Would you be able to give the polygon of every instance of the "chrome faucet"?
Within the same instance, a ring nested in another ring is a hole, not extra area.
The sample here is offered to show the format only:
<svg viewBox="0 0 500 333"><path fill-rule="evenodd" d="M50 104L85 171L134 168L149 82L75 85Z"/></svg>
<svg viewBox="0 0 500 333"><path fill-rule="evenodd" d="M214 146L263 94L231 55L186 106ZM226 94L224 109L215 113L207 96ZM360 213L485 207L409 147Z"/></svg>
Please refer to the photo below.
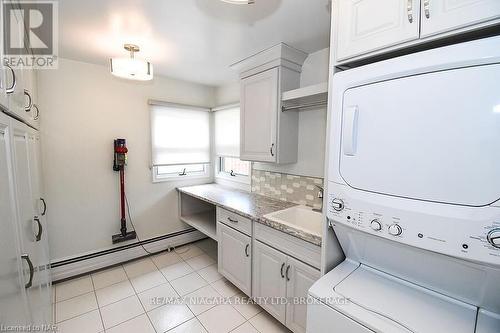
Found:
<svg viewBox="0 0 500 333"><path fill-rule="evenodd" d="M322 199L323 199L324 193L324 188L320 186L316 185L313 185L319 189L317 196L317 198ZM314 208L313 211L320 212L324 211L323 210L323 200L321 200L321 207L319 208Z"/></svg>

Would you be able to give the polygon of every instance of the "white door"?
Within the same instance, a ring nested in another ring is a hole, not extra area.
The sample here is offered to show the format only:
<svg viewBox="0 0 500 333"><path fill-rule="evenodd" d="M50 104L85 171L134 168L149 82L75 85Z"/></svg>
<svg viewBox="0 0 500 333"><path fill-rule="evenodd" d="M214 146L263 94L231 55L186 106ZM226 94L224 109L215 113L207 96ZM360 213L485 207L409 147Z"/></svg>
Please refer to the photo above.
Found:
<svg viewBox="0 0 500 333"><path fill-rule="evenodd" d="M420 4L419 0L338 0L334 4L337 15L336 57L338 62L339 61L398 44L418 39L419 37Z"/></svg>
<svg viewBox="0 0 500 333"><path fill-rule="evenodd" d="M254 241L253 280L252 298L260 297L267 300L267 302L261 302L260 306L282 323L285 324L286 308L286 304L279 299L286 297L286 280L285 275L287 256L284 254L258 241Z"/></svg>
<svg viewBox="0 0 500 333"><path fill-rule="evenodd" d="M218 271L248 296L251 296L251 266L252 262L251 253L251 238L248 236L225 225L219 222L217 223L218 243Z"/></svg>
<svg viewBox="0 0 500 333"><path fill-rule="evenodd" d="M289 301L286 311L286 326L295 333L306 333L307 313L307 303L308 291L313 284L320 278L320 271L305 264L299 261L289 257L288 259L286 271L287 287L287 297Z"/></svg>
<svg viewBox="0 0 500 333"><path fill-rule="evenodd" d="M500 18L500 1L496 0L422 0L421 5L422 6L421 13L421 37L425 37L433 35L487 21Z"/></svg>
<svg viewBox="0 0 500 333"><path fill-rule="evenodd" d="M1 249L0 260L0 322L4 325L18 325L30 323L25 291L25 284L27 280L22 272L27 263L21 259L22 254L20 247L16 224L16 212L15 199L14 180L11 155L11 132L10 121L8 117L0 112L0 245Z"/></svg>
<svg viewBox="0 0 500 333"><path fill-rule="evenodd" d="M12 120L13 138L13 151L17 209L19 217L18 224L22 252L28 254L34 267L34 272L31 287L27 288L28 300L33 323L40 324L45 324L51 320L51 309L49 263L47 239L44 235L47 229L43 227L42 221L35 206L35 198L39 198L38 191L39 178L37 169L36 144L34 137L35 130L18 121ZM25 274L27 279L29 274Z"/></svg>
<svg viewBox="0 0 500 333"><path fill-rule="evenodd" d="M276 162L277 150L276 133L277 119L277 115L279 104L279 96L278 92L279 86L279 68L273 68L264 72L245 78L241 80L240 123L241 129L240 134L241 138L240 143L240 159L244 160L270 162Z"/></svg>
<svg viewBox="0 0 500 333"><path fill-rule="evenodd" d="M437 202L471 206L485 206L500 199L500 174L497 167L500 163L500 100L498 92L498 80L500 76L500 64L490 65L456 69L396 79L349 89L345 92L343 100L342 149L340 160L340 174L348 185L357 189L401 197Z"/></svg>

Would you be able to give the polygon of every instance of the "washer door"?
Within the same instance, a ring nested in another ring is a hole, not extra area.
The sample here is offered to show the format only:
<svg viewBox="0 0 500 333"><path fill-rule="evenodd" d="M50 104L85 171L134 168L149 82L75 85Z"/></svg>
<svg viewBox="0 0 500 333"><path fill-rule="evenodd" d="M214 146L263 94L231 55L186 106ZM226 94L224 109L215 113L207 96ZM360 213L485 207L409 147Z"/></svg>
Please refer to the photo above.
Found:
<svg viewBox="0 0 500 333"><path fill-rule="evenodd" d="M342 117L342 129L340 165L340 174L348 185L357 189L407 198L469 206L485 206L500 199L500 95L498 89L500 74L500 64L493 64L418 75L381 82L349 89L344 94Z"/></svg>

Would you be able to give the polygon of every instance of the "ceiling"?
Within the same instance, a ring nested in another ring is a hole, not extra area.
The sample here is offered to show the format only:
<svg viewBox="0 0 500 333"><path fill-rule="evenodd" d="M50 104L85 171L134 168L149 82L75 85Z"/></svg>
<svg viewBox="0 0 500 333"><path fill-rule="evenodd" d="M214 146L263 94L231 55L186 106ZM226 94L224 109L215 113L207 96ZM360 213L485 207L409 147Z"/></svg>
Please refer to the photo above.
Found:
<svg viewBox="0 0 500 333"><path fill-rule="evenodd" d="M256 0L255 5L232 5L216 0L64 0L59 2L59 56L66 58L98 64L107 65L110 56L129 56L123 49L123 43L136 43L142 48L137 57L147 59L154 64L155 74L215 86L223 85L237 80L237 75L228 65L282 41L306 52L311 53L329 46L330 17L329 12L330 0Z"/></svg>

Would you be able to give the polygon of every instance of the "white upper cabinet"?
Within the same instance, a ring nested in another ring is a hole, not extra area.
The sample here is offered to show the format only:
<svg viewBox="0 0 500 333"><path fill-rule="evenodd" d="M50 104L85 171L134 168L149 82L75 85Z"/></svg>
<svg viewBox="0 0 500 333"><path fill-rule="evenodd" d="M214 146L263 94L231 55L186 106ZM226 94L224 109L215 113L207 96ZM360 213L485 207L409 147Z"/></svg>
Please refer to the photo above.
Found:
<svg viewBox="0 0 500 333"><path fill-rule="evenodd" d="M343 64L378 54L425 42L500 23L500 0L352 0L335 0L333 6L333 12L334 36L332 44L336 64Z"/></svg>
<svg viewBox="0 0 500 333"><path fill-rule="evenodd" d="M500 15L500 0L421 0L422 12L422 19L421 36L426 37L475 24L498 18Z"/></svg>
<svg viewBox="0 0 500 333"><path fill-rule="evenodd" d="M245 78L241 80L241 88L240 113L241 121L240 158L243 160L248 160L268 162L276 162L276 130L277 116L279 104L278 93L279 71L277 67L264 72Z"/></svg>
<svg viewBox="0 0 500 333"><path fill-rule="evenodd" d="M301 67L307 57L306 53L281 43L230 66L240 72L241 79L240 84L240 159L251 161L266 162L282 164L297 162L298 138L298 114L294 112L281 112L281 105L282 92L299 88Z"/></svg>
<svg viewBox="0 0 500 333"><path fill-rule="evenodd" d="M336 3L338 13L337 18L338 22L337 29L337 60L342 60L376 50L419 38L419 22L420 0L410 0L406 1L400 0L341 0Z"/></svg>

